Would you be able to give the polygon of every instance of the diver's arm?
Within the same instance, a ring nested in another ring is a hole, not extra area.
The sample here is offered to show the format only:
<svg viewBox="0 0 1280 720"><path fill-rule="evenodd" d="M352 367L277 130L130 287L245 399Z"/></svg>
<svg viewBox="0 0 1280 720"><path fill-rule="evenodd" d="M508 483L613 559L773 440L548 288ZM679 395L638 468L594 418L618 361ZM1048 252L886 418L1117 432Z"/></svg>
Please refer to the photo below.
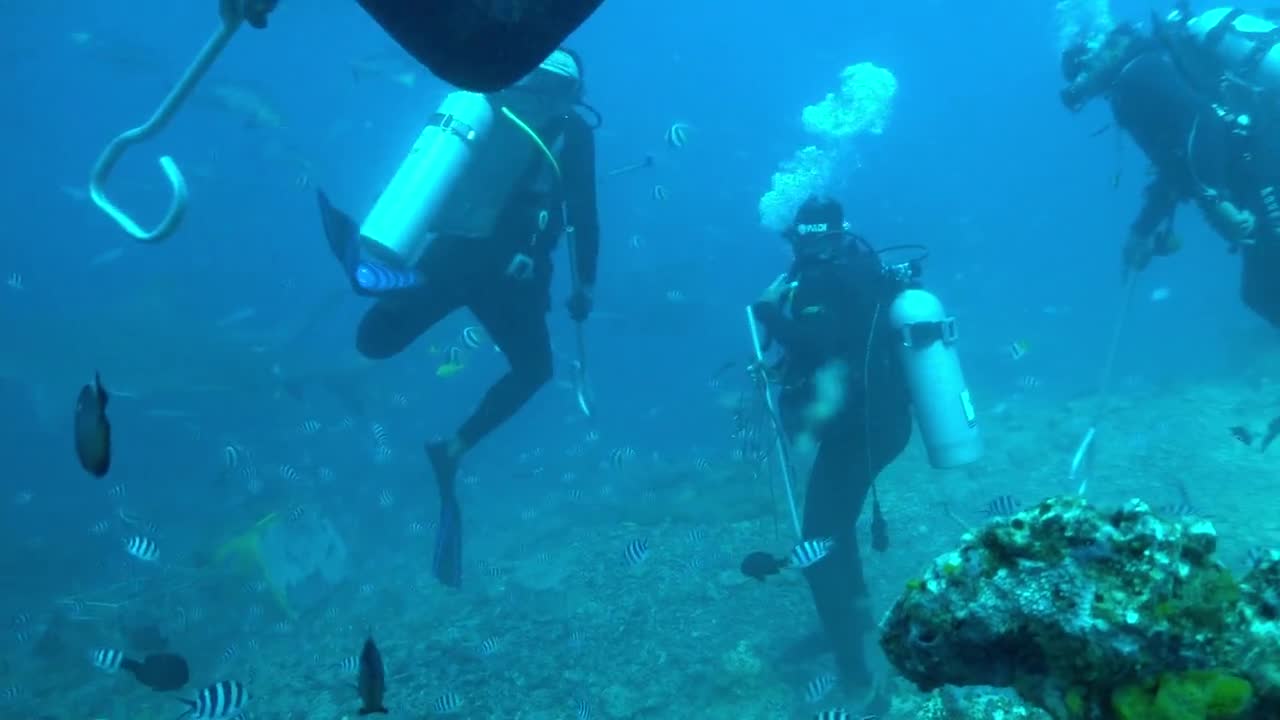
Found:
<svg viewBox="0 0 1280 720"><path fill-rule="evenodd" d="M1143 206L1132 225L1122 248L1122 279L1127 283L1134 274L1145 269L1156 255L1171 255L1178 247L1171 229L1174 212L1182 199L1174 186L1158 174L1145 190Z"/></svg>
<svg viewBox="0 0 1280 720"><path fill-rule="evenodd" d="M834 298L821 298L826 302L816 303L799 291L800 298L792 300L793 318L783 314L780 304L764 301L755 302L752 307L758 322L764 327L771 337L789 352L824 358L840 356L850 349L850 324L855 322L851 308L842 307L840 302L833 302ZM836 293L823 293L831 296Z"/></svg>
<svg viewBox="0 0 1280 720"><path fill-rule="evenodd" d="M1161 175L1157 175L1147 186L1144 192L1144 200L1141 210L1130 228L1131 237L1148 238L1155 234L1161 224L1171 221L1175 210L1182 199L1172 184Z"/></svg>
<svg viewBox="0 0 1280 720"><path fill-rule="evenodd" d="M582 117L572 112L566 128L561 160L562 170L565 179L564 196L567 207L569 223L573 223L575 243L569 250L576 253L577 280L585 289L593 288L596 282L600 240L600 229L597 204L594 132Z"/></svg>

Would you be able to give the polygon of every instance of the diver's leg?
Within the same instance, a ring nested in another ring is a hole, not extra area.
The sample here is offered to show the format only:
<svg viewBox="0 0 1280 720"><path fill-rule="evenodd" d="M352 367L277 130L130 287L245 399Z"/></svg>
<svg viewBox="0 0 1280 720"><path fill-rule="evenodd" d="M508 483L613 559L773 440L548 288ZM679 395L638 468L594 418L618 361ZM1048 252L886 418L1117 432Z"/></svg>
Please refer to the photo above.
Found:
<svg viewBox="0 0 1280 720"><path fill-rule="evenodd" d="M1280 328L1280 241L1272 238L1266 238L1256 244L1244 247L1243 254L1241 289L1242 299L1249 308L1276 328Z"/></svg>
<svg viewBox="0 0 1280 720"><path fill-rule="evenodd" d="M489 389L477 407L448 441L427 444L426 451L435 471L440 490L441 512L433 565L433 573L444 585L460 587L462 539L460 509L456 495L456 473L461 456L483 438L515 414L552 375L552 355L545 315L545 302L532 301L525 293L507 293L492 287L484 297L468 304L493 342L501 348L510 365L510 370Z"/></svg>
<svg viewBox="0 0 1280 720"><path fill-rule="evenodd" d="M806 539L828 537L835 541L829 556L804 571L822 628L833 649L842 681L848 688L866 688L872 683L863 650L863 639L873 626L867 600L867 591L862 571L855 529L855 525L870 486L863 431L844 419L827 428L812 469L804 509L803 533Z"/></svg>
<svg viewBox="0 0 1280 720"><path fill-rule="evenodd" d="M443 286L433 283L414 291L377 301L367 310L358 327L356 341L357 350L366 357L373 359L385 359L396 355L442 319L461 306L461 302Z"/></svg>
<svg viewBox="0 0 1280 720"><path fill-rule="evenodd" d="M459 452L465 452L515 414L552 376L552 355L544 305L524 297L499 297L473 302L469 306L491 339L504 353L511 368L487 392L471 416L459 428L454 441Z"/></svg>

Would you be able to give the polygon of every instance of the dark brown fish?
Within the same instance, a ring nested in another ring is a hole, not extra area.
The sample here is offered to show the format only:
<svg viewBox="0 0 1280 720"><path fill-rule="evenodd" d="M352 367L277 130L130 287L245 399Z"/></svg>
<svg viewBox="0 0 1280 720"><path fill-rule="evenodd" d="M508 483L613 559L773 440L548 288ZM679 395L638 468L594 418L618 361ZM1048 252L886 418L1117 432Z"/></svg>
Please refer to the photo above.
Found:
<svg viewBox="0 0 1280 720"><path fill-rule="evenodd" d="M1273 441L1280 435L1280 417L1275 417L1269 423L1266 432L1262 438L1260 444L1260 451L1265 452Z"/></svg>
<svg viewBox="0 0 1280 720"><path fill-rule="evenodd" d="M104 477L109 470L111 458L111 427L105 412L109 397L102 385L99 374L95 373L94 384L82 386L76 405L74 423L75 443L79 462L86 471L97 477Z"/></svg>
<svg viewBox="0 0 1280 720"><path fill-rule="evenodd" d="M1252 432L1247 428L1243 426L1234 426L1228 429L1233 438L1245 445L1251 445L1254 438Z"/></svg>
<svg viewBox="0 0 1280 720"><path fill-rule="evenodd" d="M361 716L369 714L389 714L383 703L386 686L385 681L385 672L380 653L371 637L367 637L359 658L358 677L358 689L362 705L358 712Z"/></svg>
<svg viewBox="0 0 1280 720"><path fill-rule="evenodd" d="M140 683L158 692L166 692L181 689L189 682L189 669L187 661L182 656L171 653L148 654L142 663L126 658L122 661L120 667L133 673Z"/></svg>
<svg viewBox="0 0 1280 720"><path fill-rule="evenodd" d="M777 558L766 552L757 551L749 554L743 561L741 565L741 570L744 575L762 582L769 576L778 574L785 565L785 559Z"/></svg>

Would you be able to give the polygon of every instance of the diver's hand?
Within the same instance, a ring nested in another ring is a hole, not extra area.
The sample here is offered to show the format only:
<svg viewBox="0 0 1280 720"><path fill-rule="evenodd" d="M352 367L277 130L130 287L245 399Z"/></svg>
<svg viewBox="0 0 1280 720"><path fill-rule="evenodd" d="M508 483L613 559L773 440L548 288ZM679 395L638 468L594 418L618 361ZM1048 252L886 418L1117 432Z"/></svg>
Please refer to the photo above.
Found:
<svg viewBox="0 0 1280 720"><path fill-rule="evenodd" d="M1241 209L1229 201L1223 200L1208 206L1205 210L1205 216L1208 223L1225 239L1233 243L1244 241L1252 235L1256 226L1256 219L1253 213L1246 209Z"/></svg>
<svg viewBox="0 0 1280 720"><path fill-rule="evenodd" d="M224 20L233 20L241 17L251 26L257 29L265 29L267 25L267 16L276 9L279 0L220 0L221 11Z"/></svg>
<svg viewBox="0 0 1280 720"><path fill-rule="evenodd" d="M1156 253L1154 236L1131 232L1123 248L1122 255L1122 278L1126 283L1132 275L1140 272L1146 268Z"/></svg>
<svg viewBox="0 0 1280 720"><path fill-rule="evenodd" d="M785 295L795 287L795 283L791 282L785 273L776 278L762 293L758 301L767 304L776 304L780 302Z"/></svg>
<svg viewBox="0 0 1280 720"><path fill-rule="evenodd" d="M593 292L591 287L581 287L575 289L566 302L566 306L570 316L574 321L580 323L585 321L589 316L593 307Z"/></svg>

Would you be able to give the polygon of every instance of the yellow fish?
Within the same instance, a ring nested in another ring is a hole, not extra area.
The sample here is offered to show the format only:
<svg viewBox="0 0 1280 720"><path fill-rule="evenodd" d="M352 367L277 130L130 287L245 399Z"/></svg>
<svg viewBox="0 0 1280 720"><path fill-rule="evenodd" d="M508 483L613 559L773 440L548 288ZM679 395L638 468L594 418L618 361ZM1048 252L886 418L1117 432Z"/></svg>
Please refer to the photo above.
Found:
<svg viewBox="0 0 1280 720"><path fill-rule="evenodd" d="M453 376L462 370L465 366L462 360L462 353L460 349L455 346L450 348L448 361L438 367L436 371L437 376L443 378L448 378Z"/></svg>

